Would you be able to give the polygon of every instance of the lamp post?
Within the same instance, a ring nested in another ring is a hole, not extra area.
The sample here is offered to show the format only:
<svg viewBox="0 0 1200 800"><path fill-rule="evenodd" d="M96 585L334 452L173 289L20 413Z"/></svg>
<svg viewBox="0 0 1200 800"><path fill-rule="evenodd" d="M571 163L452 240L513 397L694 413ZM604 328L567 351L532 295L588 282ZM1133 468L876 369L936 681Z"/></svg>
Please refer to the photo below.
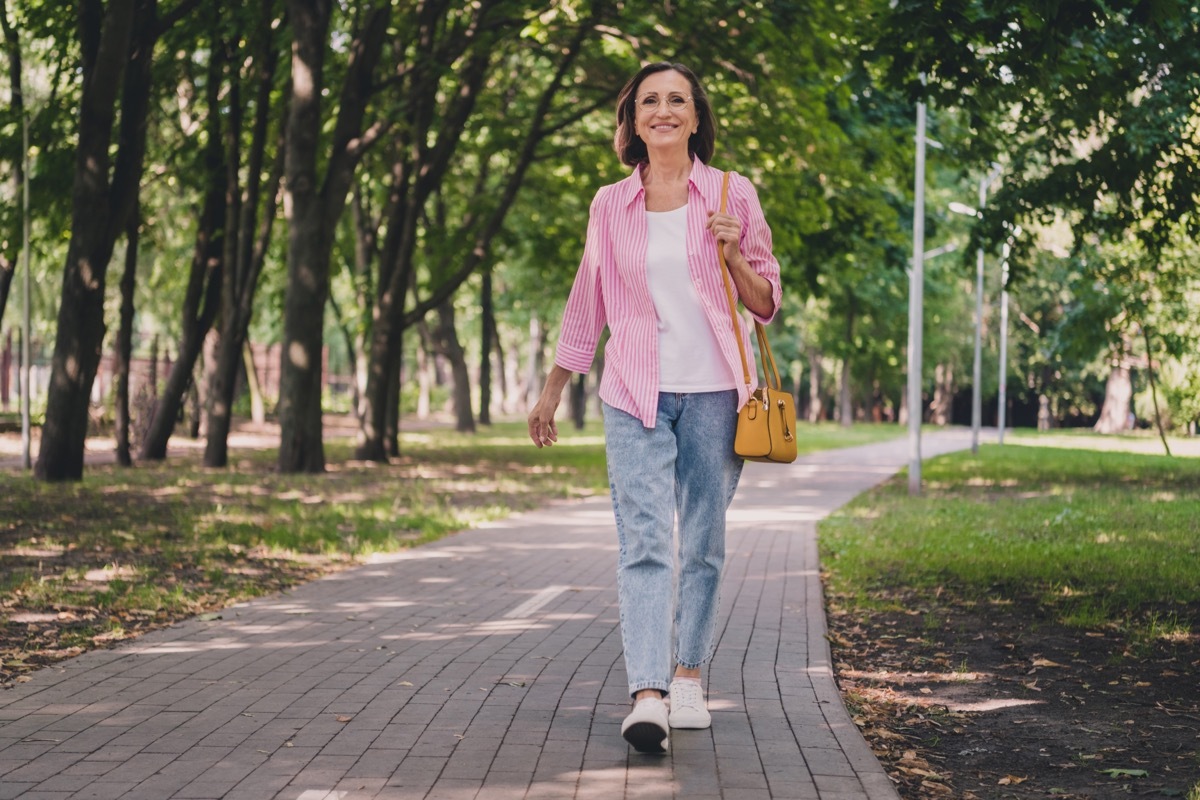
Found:
<svg viewBox="0 0 1200 800"><path fill-rule="evenodd" d="M1009 274L1009 267L1008 258L1011 251L1011 242L1013 237L1020 236L1023 230L1022 226L1018 225L1012 228L1012 233L1004 243L1002 251L1001 290L999 374L998 415L998 443L1003 446L1006 423L1006 379L1008 320L1008 295L1007 286Z"/></svg>
<svg viewBox="0 0 1200 800"><path fill-rule="evenodd" d="M23 141L23 162L24 166L23 183L23 328L21 340L21 382L22 461L24 470L32 469L31 451L31 294L30 219L30 194L29 190L30 172L28 114L23 112L22 119Z"/></svg>
<svg viewBox="0 0 1200 800"><path fill-rule="evenodd" d="M998 405L998 444L1003 445L1006 422L1006 372L1008 317L1008 295L1007 286L1009 270L1008 263L1008 257L1010 250L1010 245L1006 241L1003 246L1001 276L1000 338L999 351L999 382Z"/></svg>
<svg viewBox="0 0 1200 800"><path fill-rule="evenodd" d="M913 255L909 278L909 301L907 369L907 398L910 456L908 478L909 494L915 496L921 493L921 455L920 444L923 329L924 237L925 151L926 143L926 104L922 101L917 102L913 234ZM922 73L922 85L926 81Z"/></svg>
<svg viewBox="0 0 1200 800"><path fill-rule="evenodd" d="M981 245L977 250L975 308L973 378L972 399L972 453L977 455L981 426L982 337L984 282L984 251ZM991 171L980 179L977 209L958 203L951 203L948 208L953 212L982 219L988 189L998 176L1001 166L993 163Z"/></svg>

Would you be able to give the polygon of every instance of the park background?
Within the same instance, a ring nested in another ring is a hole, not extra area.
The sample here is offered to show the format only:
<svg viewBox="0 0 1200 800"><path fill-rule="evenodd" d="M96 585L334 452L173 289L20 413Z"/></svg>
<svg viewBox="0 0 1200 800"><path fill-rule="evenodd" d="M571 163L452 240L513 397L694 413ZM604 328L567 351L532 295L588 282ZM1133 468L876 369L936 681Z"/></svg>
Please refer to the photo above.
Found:
<svg viewBox="0 0 1200 800"><path fill-rule="evenodd" d="M1060 637L1131 692L1089 742L1079 725L1041 738L1072 743L1088 782L1154 781L1164 790L1200 794L1194 730L1172 726L1178 749L1145 769L1115 731L1130 717L1162 748L1164 716L1197 715L1193 686L1200 587L1195 458L1100 453L1082 447L1193 454L1200 397L1196 208L1200 175L1200 12L1189 2L526 3L291 0L234 6L214 0L86 0L0 4L6 63L0 87L0 424L37 459L32 476L15 467L2 474L4 684L42 665L265 592L555 498L606 489L593 395L602 362L573 385L568 411L584 428L542 455L522 443L519 421L545 373L595 190L628 174L611 150L615 93L643 62L679 60L700 73L719 119L715 164L753 179L772 227L786 292L771 338L814 448L899 436L908 417L909 273L917 226L925 248L920 420L934 425L970 424L977 391L981 425L1014 427L1009 444L930 464L926 498L907 498L894 483L842 514L821 533L837 656L863 672L886 625L915 625L892 667L915 673L960 628L1003 620L1027 646ZM930 729L906 728L912 697L861 685L851 699L888 769L918 797L968 785L961 758L942 764ZM1051 673L1068 660L1038 650L1018 667ZM1007 741L987 714L952 721ZM122 468L84 457L100 434ZM915 188L918 139L928 138L921 203ZM1067 779L1040 775L1023 786L1038 797ZM449 421L457 438L417 423L423 414ZM24 384L32 390L27 431L18 404ZM941 666L964 675L986 672L972 661ZM246 431L270 436L238 451ZM1007 781L1002 762L977 769ZM1069 427L1107 438L1049 434Z"/></svg>
<svg viewBox="0 0 1200 800"><path fill-rule="evenodd" d="M923 228L927 248L920 415L934 424L971 423L972 390L979 391L983 424L997 424L1002 396L1008 425L1193 432L1198 415L1195 231L1197 126L1196 11L1188 3L1061 4L785 3L263 3L236 9L203 1L87 3L77 7L36 1L4 6L6 73L0 223L0 399L12 427L27 343L35 416L44 426L37 473L51 480L79 478L87 431L114 430L122 461L162 459L179 422L206 441L205 464L222 466L233 415L276 415L284 431L278 466L286 472L323 469L322 411L343 411L357 420L357 457L380 460L397 453L398 412L451 409L459 429L521 411L538 389L581 247L587 209L596 187L625 176L610 147L615 93L642 62L660 59L687 62L702 75L719 118L716 164L754 179L770 220L787 292L772 338L807 420L905 422L908 265L912 255L916 102L928 105ZM977 265L983 264L981 356L973 352ZM572 397L580 419L594 376L581 378Z"/></svg>

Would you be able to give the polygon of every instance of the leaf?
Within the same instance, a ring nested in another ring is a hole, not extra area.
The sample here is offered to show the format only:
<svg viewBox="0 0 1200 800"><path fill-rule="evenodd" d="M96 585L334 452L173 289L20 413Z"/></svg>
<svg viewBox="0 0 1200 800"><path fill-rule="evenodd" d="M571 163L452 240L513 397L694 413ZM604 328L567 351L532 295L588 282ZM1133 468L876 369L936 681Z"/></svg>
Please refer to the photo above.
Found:
<svg viewBox="0 0 1200 800"><path fill-rule="evenodd" d="M1061 668L1067 669L1070 668L1066 665L1054 662L1050 660L1042 658L1035 658L1032 663L1034 667Z"/></svg>
<svg viewBox="0 0 1200 800"><path fill-rule="evenodd" d="M1145 770L1124 768L1109 768L1101 771L1105 774L1112 778L1131 777L1148 777L1149 773Z"/></svg>
<svg viewBox="0 0 1200 800"><path fill-rule="evenodd" d="M340 723L348 723L353 719L353 715L338 715L335 720Z"/></svg>
<svg viewBox="0 0 1200 800"><path fill-rule="evenodd" d="M400 686L411 687L414 685L412 682L406 681L402 681L397 684Z"/></svg>
<svg viewBox="0 0 1200 800"><path fill-rule="evenodd" d="M998 781L998 785L1016 785L1026 781L1028 777L1019 777L1011 775L1007 775Z"/></svg>

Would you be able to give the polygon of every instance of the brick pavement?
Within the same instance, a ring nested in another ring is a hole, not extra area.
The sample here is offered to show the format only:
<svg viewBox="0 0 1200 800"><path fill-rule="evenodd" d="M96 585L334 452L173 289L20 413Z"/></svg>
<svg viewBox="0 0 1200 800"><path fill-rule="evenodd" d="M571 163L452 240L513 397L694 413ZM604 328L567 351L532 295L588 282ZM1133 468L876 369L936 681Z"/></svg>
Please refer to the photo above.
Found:
<svg viewBox="0 0 1200 800"><path fill-rule="evenodd" d="M907 441L808 456L790 467L749 464L732 511L718 647L706 675L714 726L706 731L674 731L667 757L636 755L620 738L619 725L628 708L615 597L615 536L607 497L561 504L459 534L273 596L229 608L216 620L194 619L111 650L93 652L33 674L32 680L0 695L0 798L85 798L282 800L660 798L895 800L897 794L842 706L830 667L814 531L817 520L907 463ZM953 432L924 437L925 455L968 447L970 434Z"/></svg>

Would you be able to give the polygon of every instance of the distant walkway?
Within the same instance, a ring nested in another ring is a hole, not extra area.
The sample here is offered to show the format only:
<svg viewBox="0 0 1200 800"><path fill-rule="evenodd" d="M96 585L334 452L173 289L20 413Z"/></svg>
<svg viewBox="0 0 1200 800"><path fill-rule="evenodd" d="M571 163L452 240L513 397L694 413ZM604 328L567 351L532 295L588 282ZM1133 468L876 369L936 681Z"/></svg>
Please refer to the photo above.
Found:
<svg viewBox="0 0 1200 800"><path fill-rule="evenodd" d="M907 464L907 440L816 454L787 467L748 464L732 514L719 643L707 675L713 729L673 732L669 756L634 754L619 736L619 725L628 708L615 594L616 544L608 498L562 503L393 555L277 595L229 608L216 620L194 619L111 650L97 651L32 674L32 680L0 694L0 798L84 798L284 800L619 798L895 800L897 793L848 716L833 680L818 571L815 526L819 519ZM925 456L969 447L969 431L925 435Z"/></svg>

